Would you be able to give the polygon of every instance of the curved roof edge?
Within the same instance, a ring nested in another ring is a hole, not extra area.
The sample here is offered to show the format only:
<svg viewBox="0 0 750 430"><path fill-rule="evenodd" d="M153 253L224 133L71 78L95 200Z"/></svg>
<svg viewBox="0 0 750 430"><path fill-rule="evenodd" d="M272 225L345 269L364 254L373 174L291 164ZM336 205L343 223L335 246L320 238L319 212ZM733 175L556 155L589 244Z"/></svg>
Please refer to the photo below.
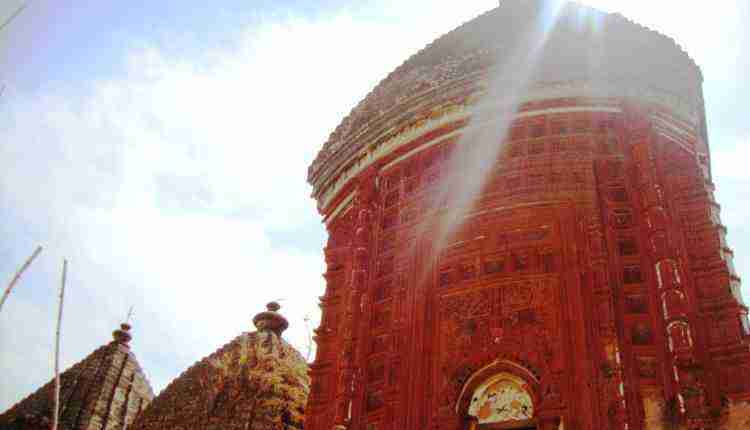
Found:
<svg viewBox="0 0 750 430"><path fill-rule="evenodd" d="M498 58L502 58L503 43L514 42L514 30L523 29L523 23L533 22L548 7L556 1L534 0L501 0L499 7L490 10L442 35L411 56L383 79L356 105L331 134L308 169L308 182L316 187L320 184L319 177L321 172L330 169L322 167L328 163L340 164L345 161L335 162L336 154L345 147L353 145L357 137L371 122L380 118L387 113L384 108L399 104L401 100L414 95L413 90L421 84L436 85L444 82L428 82L436 76L419 76L426 69L437 69L445 66L447 62L467 61L466 57L484 49L483 55L489 54L488 48L497 50ZM582 50L594 41L608 46L623 48L623 54L630 54L635 46L658 53L653 60L671 77L680 72L689 81L686 86L702 104L702 72L694 60L674 39L631 20L619 13L606 13L576 2L563 2L559 18L550 31L566 37L575 37L570 34L571 26L579 25L577 39L584 41ZM582 22L586 24L601 26L605 31L594 35ZM509 38L498 37L498 26L510 34ZM603 55L615 56L614 51ZM666 86L677 84L665 81ZM557 36L551 35L552 43Z"/></svg>

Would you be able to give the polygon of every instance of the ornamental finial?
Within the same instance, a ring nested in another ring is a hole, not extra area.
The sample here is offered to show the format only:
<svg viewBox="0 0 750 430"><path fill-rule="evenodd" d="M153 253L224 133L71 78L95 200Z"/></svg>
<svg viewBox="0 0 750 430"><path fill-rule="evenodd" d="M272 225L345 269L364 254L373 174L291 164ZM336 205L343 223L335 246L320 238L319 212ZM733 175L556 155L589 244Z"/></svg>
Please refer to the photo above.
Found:
<svg viewBox="0 0 750 430"><path fill-rule="evenodd" d="M271 331L280 337L283 332L288 328L289 324L285 317L278 313L281 307L277 301L271 301L266 306L267 310L258 314L253 318L253 322L258 331Z"/></svg>
<svg viewBox="0 0 750 430"><path fill-rule="evenodd" d="M113 332L113 339L119 343L127 346L132 338L132 336L130 333L131 326L127 323L122 323L119 328Z"/></svg>

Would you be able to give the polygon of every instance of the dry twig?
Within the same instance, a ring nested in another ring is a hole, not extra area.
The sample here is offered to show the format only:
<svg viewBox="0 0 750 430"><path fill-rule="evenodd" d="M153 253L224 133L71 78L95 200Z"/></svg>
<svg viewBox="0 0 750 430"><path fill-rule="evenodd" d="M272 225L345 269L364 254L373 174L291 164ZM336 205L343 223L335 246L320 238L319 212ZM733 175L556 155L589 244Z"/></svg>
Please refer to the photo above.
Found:
<svg viewBox="0 0 750 430"><path fill-rule="evenodd" d="M34 260L42 250L42 246L38 246L31 256L30 256L17 272L7 287L0 301L0 310L1 312L4 303L21 276Z"/></svg>

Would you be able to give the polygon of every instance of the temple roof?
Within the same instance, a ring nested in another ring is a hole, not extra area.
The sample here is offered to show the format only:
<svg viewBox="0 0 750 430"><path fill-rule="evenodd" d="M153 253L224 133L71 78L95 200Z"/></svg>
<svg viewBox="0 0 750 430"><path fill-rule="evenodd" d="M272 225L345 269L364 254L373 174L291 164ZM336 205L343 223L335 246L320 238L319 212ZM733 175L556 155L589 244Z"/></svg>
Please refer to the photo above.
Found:
<svg viewBox="0 0 750 430"><path fill-rule="evenodd" d="M266 311L258 314L253 320L257 328L256 332L244 333L185 371L162 391L132 425L131 430L164 429L243 429L254 428L301 429L309 388L308 366L303 357L280 336L289 324L278 312L279 304L271 303Z"/></svg>
<svg viewBox="0 0 750 430"><path fill-rule="evenodd" d="M60 374L60 429L102 428L113 429L124 429L154 396L152 389L129 345L131 339L130 326L123 323L120 328L113 332L113 341L100 347L82 360ZM48 428L52 421L54 406L54 379L0 415L0 430L21 429Z"/></svg>
<svg viewBox="0 0 750 430"><path fill-rule="evenodd" d="M333 132L309 168L308 180L313 186L316 197L335 177L337 172L360 152L387 134L395 124L403 121L407 104L426 104L425 99L435 98L436 89L441 88L441 96L463 81L476 81L481 77L486 78L489 70L503 69L506 75L528 74L528 85L545 83L598 80L638 81L643 88L655 88L670 94L678 94L689 100L702 100L700 68L673 39L627 19L619 14L608 14L577 3L567 3L558 11L553 10L554 1L536 0L500 0L500 6L469 21L437 39L411 57L379 83L350 113ZM531 68L524 68L529 59L533 63Z"/></svg>

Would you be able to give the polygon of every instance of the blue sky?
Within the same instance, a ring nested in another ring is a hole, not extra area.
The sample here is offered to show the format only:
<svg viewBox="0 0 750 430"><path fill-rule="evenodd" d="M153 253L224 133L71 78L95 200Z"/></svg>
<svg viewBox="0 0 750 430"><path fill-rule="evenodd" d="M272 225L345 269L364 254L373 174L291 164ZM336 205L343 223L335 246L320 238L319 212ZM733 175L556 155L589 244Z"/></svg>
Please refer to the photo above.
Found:
<svg viewBox="0 0 750 430"><path fill-rule="evenodd" d="M0 279L8 279L38 243L46 247L0 314L0 411L50 379L56 291L62 257L71 259L63 337L63 366L69 366L106 341L131 304L135 306L133 348L157 391L183 370L251 326L251 319L268 300L280 298L292 323L287 338L305 352L304 314L317 319L317 297L323 293L321 249L326 238L304 177L308 163L342 117L388 72L436 37L497 4L495 0L453 2L376 0L356 2L244 1L83 2L85 1L33 1L0 37L0 82L7 86L0 103L0 234ZM675 38L703 68L717 193L740 275L750 271L750 229L744 224L750 190L750 171L745 168L750 140L749 104L750 34L742 25L750 19L750 5L740 0L705 2L590 0L589 4L625 15ZM9 15L22 0L0 2L0 18Z"/></svg>

